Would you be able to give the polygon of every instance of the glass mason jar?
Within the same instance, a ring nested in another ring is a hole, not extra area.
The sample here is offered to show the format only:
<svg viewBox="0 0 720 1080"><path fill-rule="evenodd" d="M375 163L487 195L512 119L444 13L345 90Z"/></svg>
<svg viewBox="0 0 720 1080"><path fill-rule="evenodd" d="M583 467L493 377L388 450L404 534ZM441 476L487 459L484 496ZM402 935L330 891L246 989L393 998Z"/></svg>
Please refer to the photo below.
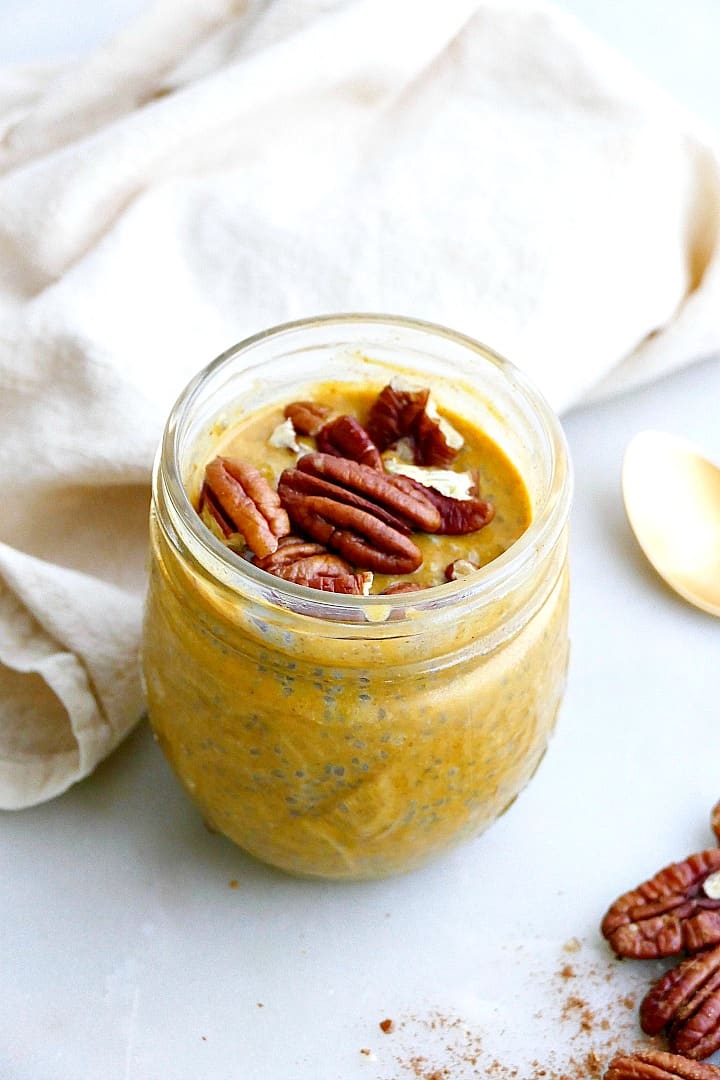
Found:
<svg viewBox="0 0 720 1080"><path fill-rule="evenodd" d="M359 315L306 320L263 332L226 351L195 378L181 395L168 421L154 473L151 519L151 570L145 622L143 660L150 719L158 742L207 822L255 857L295 874L340 879L374 878L409 870L488 826L515 798L540 763L563 695L568 655L567 526L572 478L560 424L542 398L519 371L481 344L443 328L399 318ZM188 496L220 433L236 419L272 402L304 399L312 386L329 380L382 385L401 373L430 388L437 401L486 432L515 464L529 492L533 516L529 529L503 554L470 576L418 592L393 595L345 596L311 590L268 575L224 546L204 527Z"/></svg>

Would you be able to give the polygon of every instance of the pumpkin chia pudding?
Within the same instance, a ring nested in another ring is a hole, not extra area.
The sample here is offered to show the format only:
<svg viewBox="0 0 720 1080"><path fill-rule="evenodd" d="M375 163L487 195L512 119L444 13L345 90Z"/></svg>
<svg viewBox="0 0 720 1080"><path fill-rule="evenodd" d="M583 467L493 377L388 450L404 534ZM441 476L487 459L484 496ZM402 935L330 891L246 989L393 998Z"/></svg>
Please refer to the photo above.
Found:
<svg viewBox="0 0 720 1080"><path fill-rule="evenodd" d="M151 724L161 747L209 825L256 857L294 874L347 879L378 877L409 870L490 825L526 784L542 757L562 698L567 660L567 520L570 480L564 441L551 411L517 371L481 346L441 328L401 320L361 316L310 321L278 328L232 349L189 384L169 420L155 472L151 526L152 553L143 658Z"/></svg>

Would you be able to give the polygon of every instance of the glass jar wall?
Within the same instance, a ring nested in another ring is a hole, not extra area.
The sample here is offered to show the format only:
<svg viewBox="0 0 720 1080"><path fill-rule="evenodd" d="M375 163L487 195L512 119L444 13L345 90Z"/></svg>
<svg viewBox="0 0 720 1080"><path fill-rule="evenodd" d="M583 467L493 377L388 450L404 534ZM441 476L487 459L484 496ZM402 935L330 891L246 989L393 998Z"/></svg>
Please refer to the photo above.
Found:
<svg viewBox="0 0 720 1080"><path fill-rule="evenodd" d="M528 782L543 755L563 693L567 660L567 526L571 481L565 443L556 418L520 372L483 346L442 328L389 317L343 316L281 326L232 348L200 374L181 396L169 420L155 469L151 518L151 571L146 613L143 660L151 723L162 749L208 823L260 859L296 874L348 879L378 877L409 870L489 825ZM329 380L383 384L400 373L430 388L437 402L476 424L500 446L524 478L532 505L532 525L506 552L470 576L418 592L384 596L338 596L304 588L270 576L224 546L206 530L190 503L200 468L224 428L272 401L302 400L314 385Z"/></svg>

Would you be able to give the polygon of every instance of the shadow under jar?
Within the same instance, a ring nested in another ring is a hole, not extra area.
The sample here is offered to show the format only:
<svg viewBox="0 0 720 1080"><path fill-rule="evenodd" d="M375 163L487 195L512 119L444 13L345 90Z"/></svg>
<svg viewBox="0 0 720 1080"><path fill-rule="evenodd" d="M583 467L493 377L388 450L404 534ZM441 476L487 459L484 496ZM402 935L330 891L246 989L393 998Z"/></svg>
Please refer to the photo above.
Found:
<svg viewBox="0 0 720 1080"><path fill-rule="evenodd" d="M209 825L261 860L295 874L338 879L376 878L410 870L490 825L525 786L543 756L564 690L568 651L567 523L572 482L565 441L555 415L523 375L484 346L441 327L390 317L357 315L309 320L272 329L231 348L197 376L180 397L169 419L155 467L151 516L151 572L145 619L143 663L151 723L160 746ZM436 401L487 434L516 467L529 491L532 523L507 551L471 575L421 591L393 595L343 596L313 590L272 577L227 548L206 529L190 501L201 471L224 429L273 402L301 400L321 382L384 384L400 374L430 388Z"/></svg>

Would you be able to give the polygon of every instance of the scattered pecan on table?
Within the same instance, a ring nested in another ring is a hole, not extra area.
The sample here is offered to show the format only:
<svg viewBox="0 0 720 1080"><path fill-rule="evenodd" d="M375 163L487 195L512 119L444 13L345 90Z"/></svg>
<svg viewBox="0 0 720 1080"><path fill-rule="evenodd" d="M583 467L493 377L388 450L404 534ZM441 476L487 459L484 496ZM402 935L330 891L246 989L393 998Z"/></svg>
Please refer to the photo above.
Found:
<svg viewBox="0 0 720 1080"><path fill-rule="evenodd" d="M720 1048L720 945L702 951L684 960L658 980L645 997L640 1007L640 1022L645 1034L654 1035L667 1028L669 1047L675 1052L694 1059L704 1059Z"/></svg>
<svg viewBox="0 0 720 1080"><path fill-rule="evenodd" d="M258 469L250 465L218 456L206 466L204 484L200 495L199 512L208 512L226 537L238 532L243 536L248 546L256 556L261 557L271 554L277 549L279 538L290 532L290 523L287 512L281 505L279 497Z"/></svg>
<svg viewBox="0 0 720 1080"><path fill-rule="evenodd" d="M680 1055L652 1050L648 1050L630 1054L619 1053L612 1059L603 1080L720 1080L720 1068L690 1060Z"/></svg>
<svg viewBox="0 0 720 1080"><path fill-rule="evenodd" d="M720 801L713 807L711 814L711 826L719 845L720 843Z"/></svg>
<svg viewBox="0 0 720 1080"><path fill-rule="evenodd" d="M671 956L685 951L692 953L720 942L720 847L692 855L683 861L667 866L647 881L618 898L609 909L601 923L601 931L617 955L639 959Z"/></svg>

